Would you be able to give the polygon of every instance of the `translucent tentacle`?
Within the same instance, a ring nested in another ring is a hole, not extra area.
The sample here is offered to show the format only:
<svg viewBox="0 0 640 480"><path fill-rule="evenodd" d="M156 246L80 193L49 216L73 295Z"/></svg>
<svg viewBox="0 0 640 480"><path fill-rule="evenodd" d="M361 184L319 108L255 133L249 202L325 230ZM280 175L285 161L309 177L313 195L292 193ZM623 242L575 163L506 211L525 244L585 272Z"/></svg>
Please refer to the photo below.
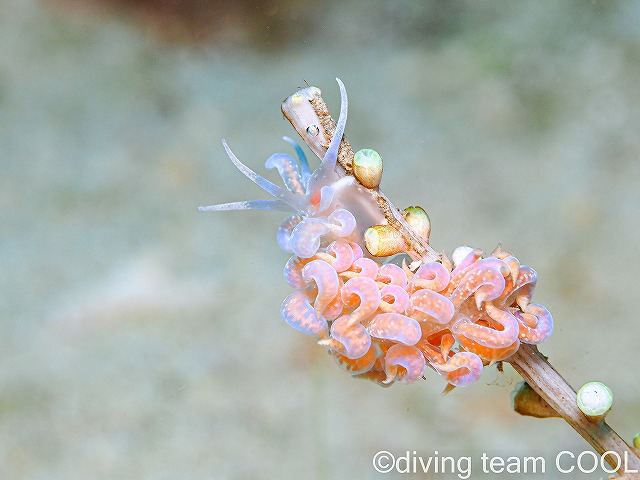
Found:
<svg viewBox="0 0 640 480"><path fill-rule="evenodd" d="M374 314L380 305L381 297L380 291L375 281L367 277L356 277L347 281L341 291L343 303L348 307L358 305L349 317L349 321L350 325L354 325L367 319Z"/></svg>
<svg viewBox="0 0 640 480"><path fill-rule="evenodd" d="M349 242L349 244L352 248L354 253L354 262L362 258L364 254L362 249L360 245L354 242Z"/></svg>
<svg viewBox="0 0 640 480"><path fill-rule="evenodd" d="M520 340L516 340L512 345L505 347L495 348L482 345L464 336L458 336L457 340L460 346L466 350L476 354L491 364L508 358L517 351L520 345Z"/></svg>
<svg viewBox="0 0 640 480"><path fill-rule="evenodd" d="M342 279L338 279L339 283L339 290L337 295L332 299L323 312L323 317L327 320L334 320L341 316L344 310L344 305L343 305L340 293L339 293L343 285Z"/></svg>
<svg viewBox="0 0 640 480"><path fill-rule="evenodd" d="M507 278L507 283L504 291L498 299L494 303L507 307L512 306L515 301L520 308L524 310L531 300L537 279L537 273L531 268L525 265L520 266L514 282L513 275Z"/></svg>
<svg viewBox="0 0 640 480"><path fill-rule="evenodd" d="M286 252L293 253L293 249L291 245L291 236L294 228L302 221L303 217L298 214L293 214L285 219L282 223L278 229L276 238L280 248Z"/></svg>
<svg viewBox="0 0 640 480"><path fill-rule="evenodd" d="M223 138L222 143L229 157L237 168L248 178L273 196L291 206L297 211L300 211L304 209L305 205L303 198L292 193L274 184L258 174L242 163L231 150L226 142Z"/></svg>
<svg viewBox="0 0 640 480"><path fill-rule="evenodd" d="M534 344L538 344L548 339L552 333L554 325L553 319L549 311L542 305L530 303L525 309L523 314L515 314L519 321L520 339L525 343Z"/></svg>
<svg viewBox="0 0 640 480"><path fill-rule="evenodd" d="M348 372L353 375L359 375L371 370L375 363L377 358L378 350L373 344L364 356L356 359L350 359L335 350L332 350L332 355L339 366Z"/></svg>
<svg viewBox="0 0 640 480"><path fill-rule="evenodd" d="M349 325L349 316L344 315L333 322L330 329L331 337L319 341L317 344L327 346L333 350L337 350L341 354L351 359L359 358L365 355L371 347L371 338L365 327L360 324Z"/></svg>
<svg viewBox="0 0 640 480"><path fill-rule="evenodd" d="M483 279L483 284L477 288L474 294L476 305L479 311L481 309L482 303L491 301L499 297L504 290L506 282L505 277L509 275L510 271L506 268L498 271L492 270L496 273L488 279Z"/></svg>
<svg viewBox="0 0 640 480"><path fill-rule="evenodd" d="M265 162L265 167L268 169L276 168L285 185L290 192L301 195L305 195L305 191L300 174L297 163L294 158L287 154L281 153L275 153L268 158Z"/></svg>
<svg viewBox="0 0 640 480"><path fill-rule="evenodd" d="M281 200L252 200L248 201L243 201L207 206L202 206L198 207L198 211L223 211L246 210L280 211L287 212L295 211L295 209L288 204Z"/></svg>
<svg viewBox="0 0 640 480"><path fill-rule="evenodd" d="M482 372L483 364L479 356L470 352L458 352L444 364L432 363L432 366L451 384L458 387L468 386L479 378Z"/></svg>
<svg viewBox="0 0 640 480"><path fill-rule="evenodd" d="M396 344L389 348L385 356L385 372L387 377L383 382L388 384L394 380L406 384L413 383L422 378L426 364L424 357L416 347L399 344Z"/></svg>
<svg viewBox="0 0 640 480"><path fill-rule="evenodd" d="M287 136L283 136L283 140L284 140L291 144L295 150L299 160L300 170L302 182L306 189L309 179L311 176L311 172L307 158L304 152L298 143L291 138Z"/></svg>
<svg viewBox="0 0 640 480"><path fill-rule="evenodd" d="M375 316L371 322L366 326L371 336L378 338L395 341L407 345L414 345L420 340L422 333L419 323L413 318L397 313L382 313Z"/></svg>
<svg viewBox="0 0 640 480"><path fill-rule="evenodd" d="M379 267L376 280L385 282L385 278L389 280L389 284L398 286L404 289L406 288L408 283L406 274L402 268L394 264L389 263Z"/></svg>
<svg viewBox="0 0 640 480"><path fill-rule="evenodd" d="M353 263L352 268L356 270L360 276L368 277L374 280L377 278L378 266L375 261L364 257L357 260Z"/></svg>
<svg viewBox="0 0 640 480"><path fill-rule="evenodd" d="M415 273L410 283L412 292L418 289L429 289L438 292L442 291L449 283L450 279L450 274L445 266L438 262L428 262L428 263L421 265Z"/></svg>
<svg viewBox="0 0 640 480"><path fill-rule="evenodd" d="M281 307L281 315L286 322L295 329L301 332L319 339L327 338L328 334L328 326L326 320L317 316L314 307L311 306L304 292L298 291L286 297Z"/></svg>
<svg viewBox="0 0 640 480"><path fill-rule="evenodd" d="M308 283L315 282L318 292L314 304L315 311L318 316L322 316L325 309L336 296L338 292L340 285L337 273L333 267L328 263L322 260L313 260L302 269L302 278Z"/></svg>
<svg viewBox="0 0 640 480"><path fill-rule="evenodd" d="M302 258L308 258L313 256L319 249L321 240L321 236L329 232L329 228L323 219L309 217L302 220L293 230L290 239L290 246L295 254Z"/></svg>
<svg viewBox="0 0 640 480"><path fill-rule="evenodd" d="M492 266L483 266L479 268L470 270L463 278L450 297L456 309L468 298L473 294L475 297L477 308L480 309L481 303L498 298L505 288L505 276L509 274L509 270L505 263L499 270Z"/></svg>
<svg viewBox="0 0 640 480"><path fill-rule="evenodd" d="M503 272L509 272L509 267L505 262L497 258L489 257L474 262L464 268L457 268L452 271L450 277L450 282L446 289L442 293L449 296L457 286L463 281L464 277L475 271L485 268L493 268ZM470 253L471 256L475 256L481 250L477 250ZM509 273L505 273L505 277Z"/></svg>
<svg viewBox="0 0 640 480"><path fill-rule="evenodd" d="M518 322L515 316L510 312L499 309L490 303L487 303L485 307L487 313L491 319L502 326L502 330L499 330L466 320L459 321L452 327L452 333L457 337L461 335L466 337L481 345L493 348L502 348L510 346L518 339L519 329Z"/></svg>
<svg viewBox="0 0 640 480"><path fill-rule="evenodd" d="M346 90L341 80L336 78L339 85L341 96L341 106L339 118L336 127L334 135L318 169L314 172L309 182L309 191L317 190L318 186L326 184L326 179L331 177L334 173L339 147L343 136L347 118L348 102Z"/></svg>
<svg viewBox="0 0 640 480"><path fill-rule="evenodd" d="M453 303L446 297L434 291L426 289L422 289L417 291L411 295L410 299L411 303L410 315L415 316L421 320L425 320L434 321L439 324L444 325L448 323L453 317L455 308Z"/></svg>
<svg viewBox="0 0 640 480"><path fill-rule="evenodd" d="M537 282L537 272L529 266L522 266L519 272L515 291L517 304L521 309L526 311L526 309L530 302Z"/></svg>
<svg viewBox="0 0 640 480"><path fill-rule="evenodd" d="M294 288L298 290L303 290L307 287L306 283L302 277L302 268L313 259L303 259L297 256L292 256L285 265L284 270L284 276L286 281Z"/></svg>
<svg viewBox="0 0 640 480"><path fill-rule="evenodd" d="M398 285L386 285L380 291L382 300L379 307L380 310L386 313L405 313L410 306L410 302L409 297L405 289Z"/></svg>
<svg viewBox="0 0 640 480"><path fill-rule="evenodd" d="M341 241L336 241L327 246L327 253L328 261L337 272L342 272L349 269L353 263L354 259L354 252L352 248L348 243Z"/></svg>
<svg viewBox="0 0 640 480"><path fill-rule="evenodd" d="M345 209L336 209L329 215L328 220L333 234L338 237L346 237L352 234L356 226L357 222L353 214Z"/></svg>
<svg viewBox="0 0 640 480"><path fill-rule="evenodd" d="M511 278L515 284L517 281L521 265L518 259L514 255L510 255L502 259L509 267L511 274Z"/></svg>

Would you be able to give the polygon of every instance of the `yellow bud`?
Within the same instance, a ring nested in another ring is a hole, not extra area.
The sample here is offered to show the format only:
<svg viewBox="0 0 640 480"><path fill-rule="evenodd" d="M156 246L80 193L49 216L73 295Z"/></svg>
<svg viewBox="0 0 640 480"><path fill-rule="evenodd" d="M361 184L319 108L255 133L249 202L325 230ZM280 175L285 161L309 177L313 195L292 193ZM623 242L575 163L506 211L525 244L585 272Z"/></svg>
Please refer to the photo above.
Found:
<svg viewBox="0 0 640 480"><path fill-rule="evenodd" d="M375 225L366 230L364 235L365 245L368 251L374 256L380 257L394 255L402 252L406 249L406 245L400 233L394 227L387 225Z"/></svg>
<svg viewBox="0 0 640 480"><path fill-rule="evenodd" d="M404 215L407 222L417 234L428 242L430 234L431 226L430 218L424 209L418 206L412 206L404 209Z"/></svg>
<svg viewBox="0 0 640 480"><path fill-rule="evenodd" d="M383 171L383 161L380 155L375 150L369 149L361 149L355 153L353 160L353 174L366 188L377 188L380 183Z"/></svg>

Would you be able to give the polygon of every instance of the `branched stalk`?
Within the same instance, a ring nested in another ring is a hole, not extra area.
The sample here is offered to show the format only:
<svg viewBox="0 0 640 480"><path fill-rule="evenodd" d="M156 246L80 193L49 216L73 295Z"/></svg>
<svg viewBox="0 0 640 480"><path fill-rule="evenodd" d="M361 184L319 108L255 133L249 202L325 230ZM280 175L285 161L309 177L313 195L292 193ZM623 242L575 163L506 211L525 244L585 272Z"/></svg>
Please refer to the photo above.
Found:
<svg viewBox="0 0 640 480"><path fill-rule="evenodd" d="M533 345L522 344L518 351L507 360L529 385L549 406L584 438L601 455L612 452L603 458L621 475L629 472L640 471L640 459L636 451L632 448L602 419L595 421L591 420L581 412L576 403L576 392ZM330 114L318 88L311 87L295 93L286 99L282 105L282 112L312 151L321 159L335 131L336 123ZM424 239L413 231L400 212L379 189L366 189L376 201L387 222L401 233L407 246L407 252L412 259L425 261L442 260L442 255L437 253ZM341 176L352 175L353 150L347 139L343 137L335 170ZM623 478L633 478L639 475L632 475Z"/></svg>

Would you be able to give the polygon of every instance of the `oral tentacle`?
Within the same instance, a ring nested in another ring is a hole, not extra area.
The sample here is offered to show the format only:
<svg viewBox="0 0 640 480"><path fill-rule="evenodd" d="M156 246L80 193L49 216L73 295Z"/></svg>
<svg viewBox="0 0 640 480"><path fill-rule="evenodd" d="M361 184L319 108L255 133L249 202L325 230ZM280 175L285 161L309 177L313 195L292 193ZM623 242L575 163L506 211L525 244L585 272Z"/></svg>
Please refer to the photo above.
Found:
<svg viewBox="0 0 640 480"><path fill-rule="evenodd" d="M281 200L254 200L234 202L208 206L202 206L198 207L198 211L227 211L250 210L275 211L290 212L296 211L295 209Z"/></svg>
<svg viewBox="0 0 640 480"><path fill-rule="evenodd" d="M320 166L313 174L309 182L309 187L312 191L317 190L319 186L326 185L327 180L334 176L334 170L336 165L339 148L343 136L347 118L348 106L348 101L345 87L341 80L336 78L339 85L341 97L341 108L334 135L323 158Z"/></svg>
<svg viewBox="0 0 640 480"><path fill-rule="evenodd" d="M242 163L232 151L224 139L223 138L222 142L227 154L237 168L248 178L277 199L281 200L292 207L296 211L300 211L304 210L305 205L300 197L274 184L258 174Z"/></svg>

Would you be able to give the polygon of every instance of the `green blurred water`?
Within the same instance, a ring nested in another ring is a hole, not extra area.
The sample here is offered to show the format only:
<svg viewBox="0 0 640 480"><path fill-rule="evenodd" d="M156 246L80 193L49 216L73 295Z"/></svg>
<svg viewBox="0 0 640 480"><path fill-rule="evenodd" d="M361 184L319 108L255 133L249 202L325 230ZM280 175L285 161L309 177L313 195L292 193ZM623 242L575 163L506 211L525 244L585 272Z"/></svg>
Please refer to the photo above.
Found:
<svg viewBox="0 0 640 480"><path fill-rule="evenodd" d="M295 134L278 110L281 100L307 82L320 87L332 111L338 112L337 75L346 83L350 103L347 133L354 148L373 147L385 157L384 191L399 207L421 204L432 218L434 248L449 251L462 243L492 250L499 241L540 274L535 299L553 312L557 331L541 349L576 388L588 380L603 380L615 393L610 422L629 441L640 428L640 387L635 360L639 352L636 300L640 295L635 267L639 263L640 99L640 8L638 2L346 2L282 7L276 14L298 25L270 45L268 31L257 46L241 29L262 27L255 18L211 44L166 43L148 34L125 14L6 0L0 3L0 233L0 479L94 479L379 478L370 461L378 450L473 457L542 455L548 459L547 478L565 478L552 465L560 450L585 451L588 445L562 421L521 418L510 410L509 395L518 375L489 370L478 384L440 398L444 383L432 373L424 384L386 389L347 378L312 340L295 333L279 318L279 305L289 290L281 275L287 257L274 242L279 213L198 214L197 205L266 197L230 164L219 142L224 136L242 161L263 173L262 163L272 152L288 149L280 136ZM458 478L434 473L422 478Z"/></svg>

